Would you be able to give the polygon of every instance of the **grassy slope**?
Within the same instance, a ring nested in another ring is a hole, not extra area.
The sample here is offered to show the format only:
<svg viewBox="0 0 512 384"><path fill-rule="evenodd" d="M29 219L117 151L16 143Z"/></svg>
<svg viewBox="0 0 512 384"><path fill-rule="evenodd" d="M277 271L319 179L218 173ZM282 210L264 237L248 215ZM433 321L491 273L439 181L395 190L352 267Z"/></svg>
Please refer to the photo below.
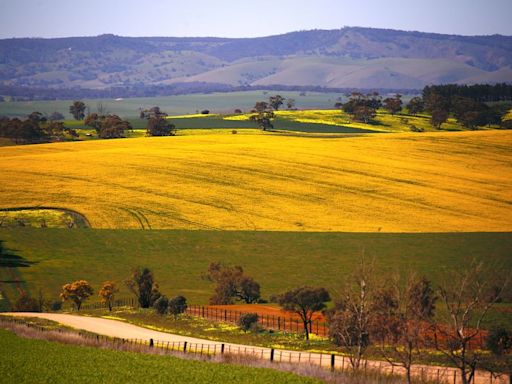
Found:
<svg viewBox="0 0 512 384"><path fill-rule="evenodd" d="M472 231L512 231L512 136L506 131L480 132L380 135L350 138L301 138L267 134L242 135L220 134L163 138L146 138L37 145L0 148L2 191L1 208L44 205L72 209L85 215L95 228L154 228L252 230L427 232Z"/></svg>
<svg viewBox="0 0 512 384"><path fill-rule="evenodd" d="M232 365L183 360L174 357L147 355L135 353L104 350L87 347L73 346L38 340L22 339L4 330L0 330L0 383L67 383L71 382L90 383L207 383L290 383L316 383L320 381L268 369L251 368Z"/></svg>
<svg viewBox="0 0 512 384"><path fill-rule="evenodd" d="M117 114L125 118L137 118L139 114L139 107L146 108L158 105L164 111L170 114L186 114L208 109L212 112L221 112L232 113L237 107L247 111L252 108L257 101L266 100L270 95L278 93L287 98L294 98L298 108L310 108L314 109L332 107L340 94L307 92L305 96L300 96L298 92L280 92L270 91L266 93L262 91L219 93L159 97L137 98L130 98L118 101L111 99L91 100L85 99L84 101L90 108L90 112L96 112L98 103L102 103L109 112ZM25 116L34 111L50 114L55 111L62 113L69 119L73 118L69 113L69 107L73 100L54 100L49 101L5 102L0 102L0 115Z"/></svg>
<svg viewBox="0 0 512 384"><path fill-rule="evenodd" d="M20 272L34 295L41 286L49 297L56 298L61 286L68 281L82 278L90 281L96 290L103 281L112 279L119 283L121 290L119 297L128 297L128 293L122 282L135 265L146 265L154 271L162 291L168 295L184 294L191 303L206 303L214 286L200 277L211 261L242 265L248 273L261 283L264 297L304 284L325 286L335 293L344 283L345 276L355 268L363 251L370 258L375 257L377 274L385 275L397 270L413 269L437 281L443 278L444 268L454 269L480 258L488 265L497 264L510 269L512 265L510 250L512 246L512 233L395 234L375 233L319 233L271 232L191 231L81 230L20 228L0 230L0 239L7 241L5 247L18 250L18 254L39 263Z"/></svg>

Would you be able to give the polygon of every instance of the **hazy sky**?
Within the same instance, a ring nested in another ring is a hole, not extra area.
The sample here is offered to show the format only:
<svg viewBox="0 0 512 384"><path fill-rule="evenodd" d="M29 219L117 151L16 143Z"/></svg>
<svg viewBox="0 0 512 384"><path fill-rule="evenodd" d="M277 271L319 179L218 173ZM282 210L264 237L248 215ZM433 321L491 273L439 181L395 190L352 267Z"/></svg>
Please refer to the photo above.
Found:
<svg viewBox="0 0 512 384"><path fill-rule="evenodd" d="M188 0L184 1L164 0L88 0L84 1L70 0L0 0L0 38L15 37L56 37L94 35L109 33L126 36L205 36L246 37L263 36L308 29L334 29L346 26L359 26L469 35L482 34L498 34L512 35L512 0L294 0Z"/></svg>

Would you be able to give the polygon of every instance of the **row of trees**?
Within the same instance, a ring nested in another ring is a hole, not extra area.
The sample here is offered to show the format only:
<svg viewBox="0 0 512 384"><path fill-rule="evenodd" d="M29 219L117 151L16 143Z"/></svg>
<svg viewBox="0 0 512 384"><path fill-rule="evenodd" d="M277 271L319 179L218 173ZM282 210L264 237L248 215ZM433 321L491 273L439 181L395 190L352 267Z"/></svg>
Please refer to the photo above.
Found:
<svg viewBox="0 0 512 384"><path fill-rule="evenodd" d="M424 87L422 94L423 98L426 99L432 94L437 94L449 99L451 99L457 96L471 99L480 102L487 102L512 101L512 84L498 83L493 85L489 84L459 85L457 84L433 85Z"/></svg>
<svg viewBox="0 0 512 384"><path fill-rule="evenodd" d="M158 285L155 281L153 273L149 268L143 267L137 267L132 272L129 278L124 281L125 285L136 296L140 308L147 308L154 307L158 313L162 314L169 313L175 316L185 311L187 307L187 302L185 297L179 296L169 299L159 291ZM61 301L71 301L79 312L83 303L94 294L94 290L90 284L85 280L78 280L71 283L65 284L60 295ZM112 281L105 281L98 292L100 299L108 308L111 312L115 300L115 296L119 291L117 284Z"/></svg>
<svg viewBox="0 0 512 384"><path fill-rule="evenodd" d="M499 359L486 360L486 353L473 345L481 335L483 322L491 307L500 299L510 276L487 275L482 264L474 263L466 269L451 272L446 282L435 288L429 280L412 273L404 277L399 275L380 282L373 266L362 262L358 270L351 276L334 306L324 312L329 326L329 335L333 342L349 353L349 359L353 369L359 369L369 347L373 345L390 364L403 367L407 373L407 380L411 383L411 367L433 348L446 357L460 371L463 384L472 382L477 368L486 366L497 371L511 368L509 360L506 367L499 367ZM331 299L325 288L302 287L286 292L277 298L283 309L292 311L299 315L303 321L306 338L313 313L324 308ZM496 354L512 352L512 334L502 329L492 331L488 341L489 348ZM436 308L438 303L443 307L439 314Z"/></svg>
<svg viewBox="0 0 512 384"><path fill-rule="evenodd" d="M475 347L482 337L482 325L492 306L500 301L510 276L495 273L491 276L481 263L474 263L466 268L447 272L446 281L435 287L427 278L411 272L405 275L396 274L386 279L379 279L373 263L366 263L362 260L360 266L346 281L332 307L326 309L331 296L325 288L305 286L295 288L276 296L275 301L285 310L297 314L303 323L304 335L308 340L313 316L317 311L323 311L329 328L329 338L349 354L349 360L354 370L359 369L370 346L392 365L403 367L410 383L412 365L425 358L433 348L443 355L460 371L463 384L471 383L478 368L483 366L496 371L510 369L510 361L504 360L500 368L500 358L489 359L485 351ZM219 263L211 263L204 277L216 283L214 294L210 300L210 304L231 304L236 300L251 303L261 300L259 283L245 274L241 266L228 267ZM512 352L512 332L499 328L491 332L487 339L488 348L497 355ZM239 320L240 327L245 330L250 329L258 319L257 314L249 314Z"/></svg>
<svg viewBox="0 0 512 384"><path fill-rule="evenodd" d="M39 143L74 138L78 137L78 133L73 129L67 127L61 122L48 119L38 112L32 112L27 118L23 120L16 118L11 119L6 117L0 118L0 137L9 138L18 144L23 143Z"/></svg>
<svg viewBox="0 0 512 384"><path fill-rule="evenodd" d="M431 115L430 123L434 127L439 130L451 114L460 124L469 129L475 129L480 126L493 125L499 125L505 128L512 128L512 122L503 120L511 105L497 104L490 106L481 101L455 93L445 96L443 92L438 93L438 87L433 87L424 92L423 97L413 97L406 106L409 114L416 115L425 111ZM349 100L345 103L337 102L334 107L340 108L354 120L370 124L376 116L378 108L383 108L393 115L403 111L403 102L400 94L383 99L377 92L366 94L354 92L349 96ZM441 86L440 91L445 90Z"/></svg>

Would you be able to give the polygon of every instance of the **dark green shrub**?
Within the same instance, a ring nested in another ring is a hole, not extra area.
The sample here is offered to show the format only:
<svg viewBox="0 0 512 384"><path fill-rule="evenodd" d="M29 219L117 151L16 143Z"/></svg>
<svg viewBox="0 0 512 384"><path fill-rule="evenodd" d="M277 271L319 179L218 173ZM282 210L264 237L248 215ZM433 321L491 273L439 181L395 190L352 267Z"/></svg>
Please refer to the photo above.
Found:
<svg viewBox="0 0 512 384"><path fill-rule="evenodd" d="M237 320L237 324L240 328L246 332L254 328L256 325L258 321L258 314L254 313L246 313L241 315L239 319Z"/></svg>
<svg viewBox="0 0 512 384"><path fill-rule="evenodd" d="M185 297L183 296L177 296L169 300L168 305L168 310L169 314L171 314L175 317L176 317L181 314L184 313L187 308L187 301Z"/></svg>
<svg viewBox="0 0 512 384"><path fill-rule="evenodd" d="M490 330L488 335L486 339L486 348L496 355L501 356L508 353L512 352L512 332L502 327L495 327Z"/></svg>
<svg viewBox="0 0 512 384"><path fill-rule="evenodd" d="M168 309L169 300L165 295L161 295L154 303L153 306L157 312L159 314L163 315L167 313Z"/></svg>
<svg viewBox="0 0 512 384"><path fill-rule="evenodd" d="M53 311L60 311L62 308L62 301L58 300L55 300L50 303L50 310Z"/></svg>

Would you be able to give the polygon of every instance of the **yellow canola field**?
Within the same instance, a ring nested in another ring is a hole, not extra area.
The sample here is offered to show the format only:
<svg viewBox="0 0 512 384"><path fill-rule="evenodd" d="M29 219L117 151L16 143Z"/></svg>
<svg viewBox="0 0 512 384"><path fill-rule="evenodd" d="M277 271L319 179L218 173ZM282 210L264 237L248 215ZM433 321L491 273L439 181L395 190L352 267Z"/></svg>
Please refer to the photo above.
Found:
<svg viewBox="0 0 512 384"><path fill-rule="evenodd" d="M477 132L378 134L347 138L294 137L271 134L229 135L225 134L108 140L9 147L0 148L0 208L41 206L73 209L85 215L94 228L163 228L241 230L428 232L475 231L512 231L512 131L479 131Z"/></svg>

